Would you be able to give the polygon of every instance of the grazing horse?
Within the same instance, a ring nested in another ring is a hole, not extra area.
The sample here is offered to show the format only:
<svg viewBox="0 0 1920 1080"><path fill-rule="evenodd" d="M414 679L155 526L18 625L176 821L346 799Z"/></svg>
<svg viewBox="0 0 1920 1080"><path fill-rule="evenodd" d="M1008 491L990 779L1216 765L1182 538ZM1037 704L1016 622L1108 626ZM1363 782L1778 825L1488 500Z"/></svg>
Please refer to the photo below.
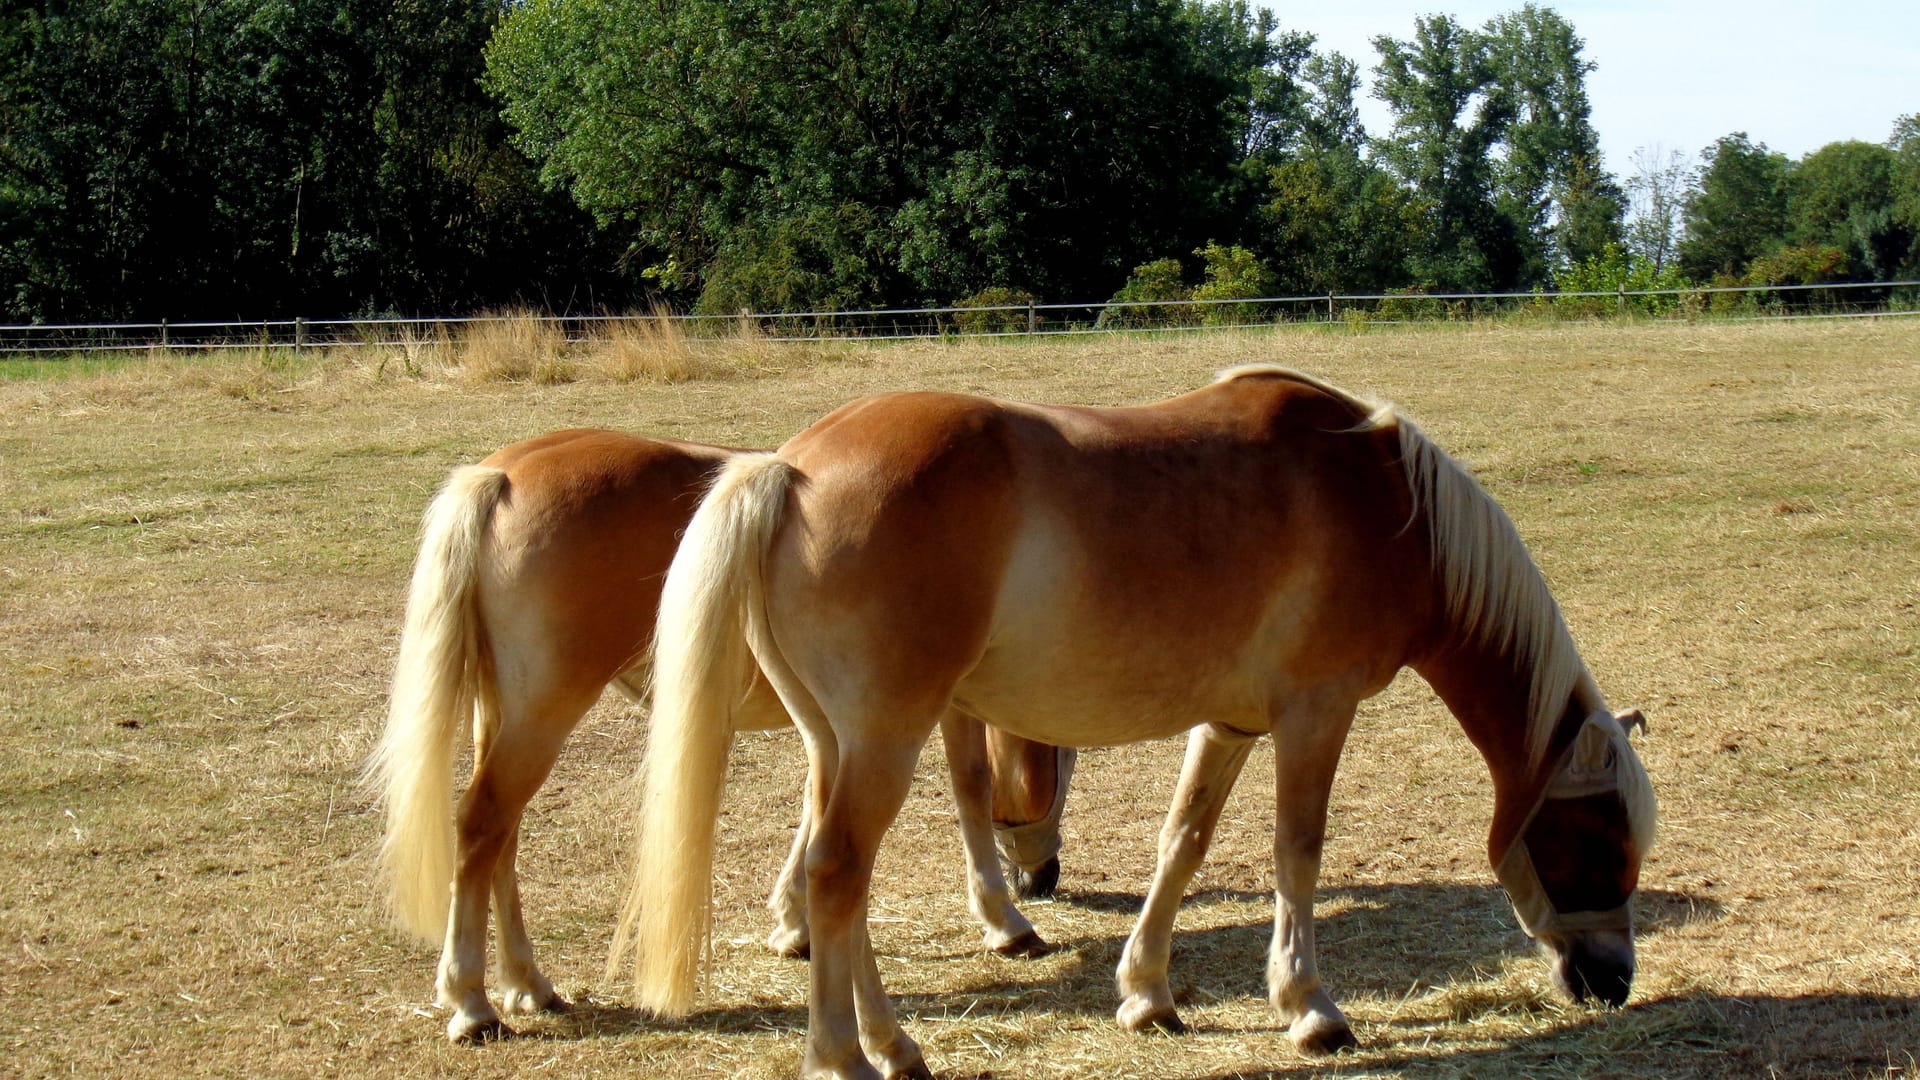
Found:
<svg viewBox="0 0 1920 1080"><path fill-rule="evenodd" d="M426 940L444 942L436 985L440 1002L455 1010L447 1031L455 1041L474 1041L506 1033L483 985L489 892L499 931L498 979L506 1013L534 1013L564 1005L535 962L519 901L515 864L521 816L575 726L611 682L638 698L663 578L677 542L707 485L736 451L594 429L554 432L500 449L479 465L456 469L429 508L413 578L385 732L367 770L388 815L380 862L398 923ZM1000 775L992 811L1047 848L1050 808L1064 793L1064 766L1054 748L997 735L989 753L975 722L957 716L946 723L947 746L969 865L969 900L990 948L1013 955L1036 955L1046 947L1012 902L989 840L987 784ZM769 902L778 922L768 943L789 956L808 952L803 866L808 830L804 818L790 858ZM789 720L763 684L748 700L741 728L778 727ZM475 740L474 769L456 814L451 814L454 743L464 736Z"/></svg>
<svg viewBox="0 0 1920 1080"><path fill-rule="evenodd" d="M1147 899L1118 965L1121 1024L1179 1029L1166 974L1173 916L1255 737L1271 733L1276 749L1276 916L1267 972L1271 1002L1301 1050L1326 1053L1355 1043L1348 1022L1319 982L1311 917L1331 782L1356 706L1409 665L1426 678L1457 718L1491 770L1496 800L1488 851L1521 919L1571 994L1623 1001L1634 971L1630 898L1653 837L1653 790L1620 721L1606 707L1545 584L1508 518L1461 467L1401 414L1282 368L1245 368L1171 401L1123 409L1040 406L941 393L886 394L849 403L771 453L733 459L690 524L663 589L637 863L615 947L633 950L638 1003L666 1016L689 1010L708 932L713 829L739 693L760 670L802 730L810 761L810 1008L803 1074L842 1077L929 1076L919 1048L900 1026L879 979L864 914L876 847L905 797L916 757L936 722L952 707L1020 736L1063 745L1119 744L1193 729Z"/></svg>

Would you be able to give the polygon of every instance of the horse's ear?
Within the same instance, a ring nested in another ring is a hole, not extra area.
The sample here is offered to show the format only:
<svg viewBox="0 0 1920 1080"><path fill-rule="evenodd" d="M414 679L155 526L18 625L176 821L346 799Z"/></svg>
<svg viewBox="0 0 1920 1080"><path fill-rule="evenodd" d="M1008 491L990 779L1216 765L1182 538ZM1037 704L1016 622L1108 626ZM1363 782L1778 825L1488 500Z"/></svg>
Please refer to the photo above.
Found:
<svg viewBox="0 0 1920 1080"><path fill-rule="evenodd" d="M1644 736L1648 729L1647 721L1643 713L1637 709L1617 712L1616 718L1623 730L1629 734L1637 727Z"/></svg>
<svg viewBox="0 0 1920 1080"><path fill-rule="evenodd" d="M1577 736L1568 761L1567 772L1570 777L1577 779L1586 779L1608 776L1611 762L1612 744L1608 731L1601 724L1589 723L1582 727Z"/></svg>

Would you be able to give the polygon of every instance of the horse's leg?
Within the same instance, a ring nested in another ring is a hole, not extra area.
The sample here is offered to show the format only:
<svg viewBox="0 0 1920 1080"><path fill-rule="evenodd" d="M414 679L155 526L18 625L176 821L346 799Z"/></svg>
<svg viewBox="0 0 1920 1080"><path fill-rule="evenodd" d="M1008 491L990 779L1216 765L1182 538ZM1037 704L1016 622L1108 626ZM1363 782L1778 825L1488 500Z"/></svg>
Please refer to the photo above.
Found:
<svg viewBox="0 0 1920 1080"><path fill-rule="evenodd" d="M803 792L801 817L786 861L768 898L767 905L775 918L775 926L767 938L768 945L779 955L791 958L807 958L809 949L805 858L810 839L815 799L809 780L808 790Z"/></svg>
<svg viewBox="0 0 1920 1080"><path fill-rule="evenodd" d="M1172 927L1186 887L1204 859L1226 798L1245 762L1255 737L1209 723L1192 729L1176 793L1160 835L1157 866L1143 909L1125 946L1116 976L1122 1002L1116 1015L1122 1027L1137 1031L1153 1027L1178 1032L1185 1030L1175 1009L1167 977Z"/></svg>
<svg viewBox="0 0 1920 1080"><path fill-rule="evenodd" d="M565 1010L566 1003L537 965L521 907L517 878L517 853L520 836L519 819L517 814L515 824L496 865L493 890L498 952L496 961L502 1011L510 1015Z"/></svg>
<svg viewBox="0 0 1920 1080"><path fill-rule="evenodd" d="M997 846L1011 868L1017 896L1027 898L1052 896L1057 888L1060 866L1058 856L1060 845L1059 821L1077 754L1074 749L1041 743L989 728L986 741L992 770L993 816Z"/></svg>
<svg viewBox="0 0 1920 1080"><path fill-rule="evenodd" d="M809 956L806 868L805 857L810 838L837 755L830 742L817 747L814 738L803 728L801 733L807 749L809 767L801 798L801 815L788 855L766 903L776 922L767 939L768 946L783 957L800 959ZM777 730L793 723L778 697L763 679L757 679L734 717L736 730ZM815 725L829 741L832 734Z"/></svg>
<svg viewBox="0 0 1920 1080"><path fill-rule="evenodd" d="M878 1075L861 1046L877 1057L887 1077L930 1077L918 1046L901 1028L882 987L867 934L867 900L878 843L904 801L928 724L917 739L905 732L879 738L852 736L840 738L838 766L828 781L824 806L817 818L806 857L811 945L809 1023L802 1076L839 1080L867 1080Z"/></svg>
<svg viewBox="0 0 1920 1080"><path fill-rule="evenodd" d="M450 1039L463 1042L480 1041L509 1033L485 992L485 947L490 894L501 909L500 980L509 1011L527 1012L553 1007L558 1001L549 981L538 971L520 913L514 859L523 808L547 777L566 737L593 699L573 700L542 702L544 709L519 700L499 703L496 721L479 725L474 774L456 812L456 868L448 933L436 982L440 1002L455 1011L447 1026Z"/></svg>
<svg viewBox="0 0 1920 1080"><path fill-rule="evenodd" d="M969 908L983 926L985 944L998 954L1032 958L1051 950L1017 908L995 852L990 819L993 777L987 758L986 725L953 709L940 721L956 808L956 814L966 856Z"/></svg>
<svg viewBox="0 0 1920 1080"><path fill-rule="evenodd" d="M1348 1021L1320 984L1315 955L1313 905L1324 837L1329 795L1341 751L1355 711L1351 702L1321 710L1302 710L1296 715L1283 716L1275 728L1276 776L1276 915L1268 968L1269 998L1280 1018L1290 1024L1289 1035L1302 1052L1325 1055L1357 1044Z"/></svg>

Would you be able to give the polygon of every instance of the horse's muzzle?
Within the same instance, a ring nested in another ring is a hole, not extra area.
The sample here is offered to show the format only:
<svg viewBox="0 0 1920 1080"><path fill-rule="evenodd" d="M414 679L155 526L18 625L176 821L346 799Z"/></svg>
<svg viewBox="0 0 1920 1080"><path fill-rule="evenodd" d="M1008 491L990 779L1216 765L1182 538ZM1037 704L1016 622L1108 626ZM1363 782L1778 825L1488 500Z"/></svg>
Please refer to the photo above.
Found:
<svg viewBox="0 0 1920 1080"><path fill-rule="evenodd" d="M1561 940L1547 943L1547 949L1552 959L1552 976L1556 985L1576 1002L1583 1002L1590 996L1616 1008L1626 1002L1635 973L1634 947L1630 932L1596 931L1565 935Z"/></svg>

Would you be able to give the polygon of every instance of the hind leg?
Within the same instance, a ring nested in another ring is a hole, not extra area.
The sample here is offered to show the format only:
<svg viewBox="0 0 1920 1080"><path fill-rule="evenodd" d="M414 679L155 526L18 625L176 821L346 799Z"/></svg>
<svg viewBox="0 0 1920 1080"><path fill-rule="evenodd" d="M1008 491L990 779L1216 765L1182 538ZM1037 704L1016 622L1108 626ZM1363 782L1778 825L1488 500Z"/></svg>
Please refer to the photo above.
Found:
<svg viewBox="0 0 1920 1080"><path fill-rule="evenodd" d="M806 857L813 948L810 968L809 1021L802 1077L836 1080L929 1076L919 1047L903 1030L881 983L868 935L867 912L874 857L882 837L903 803L927 729L841 739L836 768L813 768L816 791L824 786L825 802L818 814Z"/></svg>
<svg viewBox="0 0 1920 1080"><path fill-rule="evenodd" d="M550 982L537 969L520 912L515 861L519 825L524 808L548 775L568 734L593 699L576 693L558 701L552 694L540 709L518 701L503 701L496 723L479 723L473 777L456 813L456 857L451 912L437 983L439 1002L455 1011L448 1025L448 1037L457 1042L482 1041L510 1034L485 992L485 951L490 898L501 907L501 979L509 1012L551 1007L555 999Z"/></svg>
<svg viewBox="0 0 1920 1080"><path fill-rule="evenodd" d="M520 905L516 866L519 832L517 820L497 863L493 886L493 903L497 937L496 976L499 988L502 1010L509 1015L565 1010L566 1005L549 980L538 968Z"/></svg>
<svg viewBox="0 0 1920 1080"><path fill-rule="evenodd" d="M809 944L805 857L812 827L814 798L810 789L803 794L801 816L790 851L767 902L775 920L775 927L768 935L767 944L777 954L790 958L806 958L809 954Z"/></svg>

